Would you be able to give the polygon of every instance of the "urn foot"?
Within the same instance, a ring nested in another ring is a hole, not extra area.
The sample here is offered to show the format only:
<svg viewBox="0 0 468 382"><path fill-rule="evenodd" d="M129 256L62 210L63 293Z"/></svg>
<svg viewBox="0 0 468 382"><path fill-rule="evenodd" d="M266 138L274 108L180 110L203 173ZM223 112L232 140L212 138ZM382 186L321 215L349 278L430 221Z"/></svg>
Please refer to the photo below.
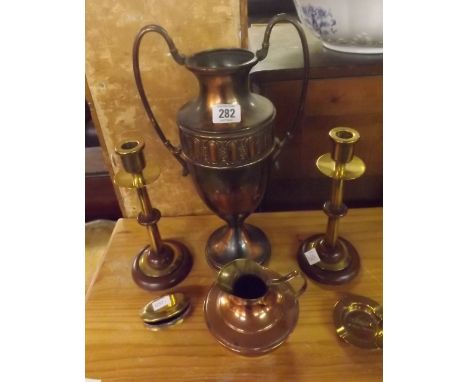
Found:
<svg viewBox="0 0 468 382"><path fill-rule="evenodd" d="M132 268L132 276L135 283L142 288L151 291L163 290L171 287L182 281L188 274L192 267L193 261L190 253L186 246L179 242L174 240L164 240L164 245L163 250L171 252L171 261L167 264L160 264L160 267L156 267L154 263L150 259L150 247L146 247L135 257Z"/></svg>
<svg viewBox="0 0 468 382"><path fill-rule="evenodd" d="M206 257L209 264L214 268L219 269L230 262L236 259L250 259L260 264L266 263L269 259L271 254L271 247L268 239L264 232L255 226L249 224L245 224L237 227L231 227L227 225L221 227L212 233L208 240L206 247Z"/></svg>
<svg viewBox="0 0 468 382"><path fill-rule="evenodd" d="M299 249L297 256L298 262L301 269L308 277L320 283L334 285L339 285L344 284L350 281L358 274L360 267L360 258L354 246L348 241L340 237L338 239L337 244L335 249L327 252L325 249L325 238L324 234L318 234L310 237L305 240ZM310 264L305 254L307 252L315 247L321 260L313 265Z"/></svg>

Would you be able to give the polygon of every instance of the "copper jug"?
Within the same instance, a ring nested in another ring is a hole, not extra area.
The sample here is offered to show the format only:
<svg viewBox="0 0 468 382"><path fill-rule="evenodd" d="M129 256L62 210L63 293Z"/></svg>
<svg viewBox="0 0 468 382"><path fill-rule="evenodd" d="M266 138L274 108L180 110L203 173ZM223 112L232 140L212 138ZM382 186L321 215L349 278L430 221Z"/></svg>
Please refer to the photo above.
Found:
<svg viewBox="0 0 468 382"><path fill-rule="evenodd" d="M227 223L212 233L206 246L206 256L209 264L218 269L235 259L248 258L262 264L269 259L271 251L269 241L261 229L249 224L244 224L244 220L257 208L265 192L271 165L278 155L284 143L292 137L302 117L307 90L309 65L309 54L306 37L300 24L293 17L283 14L272 18L266 28L262 48L255 53L248 50L235 48L203 51L188 57L179 53L173 41L165 29L157 25L149 25L142 28L135 38L133 49L133 66L136 83L144 108L158 136L182 166L184 175L190 172L198 193L207 206ZM300 36L304 59L304 67L300 100L296 116L289 131L281 141L274 137L273 127L276 111L272 103L266 97L250 92L249 73L253 66L267 56L271 31L277 22L288 22L293 24ZM139 49L142 38L147 32L156 32L164 38L175 61L192 72L198 78L200 91L198 97L184 104L177 113L180 141L180 147L175 147L164 135L153 113L142 84L139 65Z"/></svg>
<svg viewBox="0 0 468 382"><path fill-rule="evenodd" d="M204 312L206 324L212 334L222 345L235 352L245 355L253 356L267 353L280 346L292 332L297 324L299 313L299 298L306 290L307 282L304 276L296 270L283 276L248 259L237 259L221 268L216 281L210 289L204 303ZM302 283L297 291L289 282L297 277L302 277Z"/></svg>

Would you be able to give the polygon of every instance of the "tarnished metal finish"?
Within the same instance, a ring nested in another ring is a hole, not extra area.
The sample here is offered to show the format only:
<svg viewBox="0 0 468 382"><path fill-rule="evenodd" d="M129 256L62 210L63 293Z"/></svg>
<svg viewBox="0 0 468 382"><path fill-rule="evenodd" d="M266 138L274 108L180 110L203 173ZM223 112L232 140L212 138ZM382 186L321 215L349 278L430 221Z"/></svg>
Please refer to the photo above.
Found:
<svg viewBox="0 0 468 382"><path fill-rule="evenodd" d="M293 25L297 32L300 38L303 55L303 69L304 67L302 82L299 105L291 127L286 133L285 137L280 141L278 141L277 149L274 154L273 159L276 160L280 153L283 147L294 135L301 122L305 106L305 100L307 96L310 63L309 62L309 50L307 40L300 24L294 17L284 14L280 14L273 17L269 22L266 28L262 45L262 48L255 53L259 61L265 59L268 53L270 35L275 24L282 22L287 22Z"/></svg>
<svg viewBox="0 0 468 382"><path fill-rule="evenodd" d="M216 168L231 168L245 166L266 158L273 150L275 144L273 130L273 124L276 113L274 106L269 100L249 91L249 71L258 61L252 52L241 49L219 49L199 53L187 59L186 64L188 69L196 75L199 82L200 92L198 97L182 106L177 115L183 156L194 165ZM241 114L241 121L236 123L213 123L212 115L214 106L220 104L234 104L240 106Z"/></svg>
<svg viewBox="0 0 468 382"><path fill-rule="evenodd" d="M244 224L244 220L256 209L264 195L272 161L276 158L285 142L292 137L302 118L307 91L309 67L309 53L305 35L300 25L295 19L283 14L274 17L267 26L262 49L256 53L243 49L218 49L199 52L189 57L179 54L167 32L159 26L151 25L142 28L135 39L133 54L135 78L140 96L149 118L161 140L190 173L200 196L211 209L227 222L227 226L221 227L210 236L206 248L208 263L218 269L236 258L248 258L263 263L268 260L271 250L267 237L259 228ZM275 138L273 129L276 111L272 103L264 97L250 92L249 73L253 66L267 55L271 30L277 22L288 22L293 24L299 34L304 56L304 73L298 109L291 128L282 140ZM144 90L139 69L138 54L141 38L150 31L158 33L165 39L175 60L193 73L199 82L199 95L182 106L177 114L181 147L175 147L167 140L155 119ZM222 123L213 115L220 105L234 105L240 113L237 118Z"/></svg>
<svg viewBox="0 0 468 382"><path fill-rule="evenodd" d="M233 168L245 166L267 158L272 152L274 148L274 138L271 123L262 129L258 129L250 133L239 136L233 136L228 139L222 136L207 136L196 135L181 128L180 133L181 142L184 158L188 161L199 166L215 168Z"/></svg>
<svg viewBox="0 0 468 382"><path fill-rule="evenodd" d="M224 220L228 224L219 228L209 237L205 252L208 263L218 269L229 262L238 258L248 258L263 264L269 259L271 248L267 237L259 228L249 224L244 224L245 219L257 208L265 192L269 176L269 163L265 161L259 161L247 167L243 167L231 169L217 170L189 164L189 169L199 194L208 207Z"/></svg>
<svg viewBox="0 0 468 382"><path fill-rule="evenodd" d="M338 235L339 220L347 214L347 208L343 201L344 181L360 177L365 171L365 164L361 159L354 155L354 146L359 140L359 134L356 130L345 127L338 127L331 130L329 134L333 144L332 152L319 157L316 164L321 172L332 179L331 199L324 204L323 210L328 217L327 229L325 234L316 234L306 239L298 250L298 260L302 270L310 277L319 282L330 284L342 284L348 282L356 276L360 267L359 255L352 244ZM312 264L308 261L306 253L315 249L321 261Z"/></svg>
<svg viewBox="0 0 468 382"><path fill-rule="evenodd" d="M208 293L204 305L205 321L211 333L222 345L235 352L249 356L256 356L272 351L283 343L294 329L297 322L299 311L298 297L302 295L307 288L307 279L299 272L294 270L283 277L251 260L243 259L238 259L225 266L220 270L216 281ZM289 282L297 277L302 278L301 286L296 291Z"/></svg>
<svg viewBox="0 0 468 382"><path fill-rule="evenodd" d="M159 168L146 171L146 163L143 150L145 145L143 141L123 141L116 146L115 151L121 159L124 169L131 178L118 172L114 179L115 183L122 187L132 188L136 190L141 207L141 211L137 218L139 224L146 227L150 243L138 253L133 262L132 275L135 282L144 289L153 290L165 289L175 285L186 277L192 267L192 259L188 250L183 244L173 240L162 240L157 224L161 217L160 211L152 207L146 187L147 181L145 174L151 175L151 181L155 181L159 175Z"/></svg>

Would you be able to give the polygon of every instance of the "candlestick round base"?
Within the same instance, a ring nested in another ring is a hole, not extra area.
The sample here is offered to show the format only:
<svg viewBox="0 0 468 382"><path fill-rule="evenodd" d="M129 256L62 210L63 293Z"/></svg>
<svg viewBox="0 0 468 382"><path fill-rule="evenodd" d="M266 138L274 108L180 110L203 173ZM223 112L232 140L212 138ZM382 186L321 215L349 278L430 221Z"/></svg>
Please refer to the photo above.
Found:
<svg viewBox="0 0 468 382"><path fill-rule="evenodd" d="M244 224L234 227L226 225L219 228L212 233L208 240L205 251L208 264L218 270L230 262L237 259L250 259L260 264L264 264L269 260L271 253L271 247L268 238L262 230L250 224Z"/></svg>
<svg viewBox="0 0 468 382"><path fill-rule="evenodd" d="M186 246L179 242L174 240L163 240L163 249L171 251L173 255L171 262L162 268L156 269L151 263L148 256L149 246L146 247L135 257L132 268L132 276L135 283L142 288L146 290L153 291L161 290L169 288L181 282L188 274L192 268L193 260L191 255Z"/></svg>
<svg viewBox="0 0 468 382"><path fill-rule="evenodd" d="M360 258L355 248L350 242L343 238L339 237L335 249L326 253L324 244L325 234L317 234L307 238L300 247L297 254L297 260L302 271L310 278L320 283L332 285L340 285L350 282L358 274L360 267ZM316 263L311 265L305 254L305 253L315 248L321 260Z"/></svg>

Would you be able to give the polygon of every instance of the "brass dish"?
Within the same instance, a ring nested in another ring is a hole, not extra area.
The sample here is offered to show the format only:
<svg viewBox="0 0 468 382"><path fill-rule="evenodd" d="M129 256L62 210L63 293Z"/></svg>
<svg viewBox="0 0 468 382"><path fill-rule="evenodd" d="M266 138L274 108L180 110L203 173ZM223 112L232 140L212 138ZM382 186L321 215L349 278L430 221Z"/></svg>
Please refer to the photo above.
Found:
<svg viewBox="0 0 468 382"><path fill-rule="evenodd" d="M334 310L334 321L337 335L346 342L361 348L374 349L383 348L383 307L375 301L366 297L355 295L348 295L336 303Z"/></svg>

